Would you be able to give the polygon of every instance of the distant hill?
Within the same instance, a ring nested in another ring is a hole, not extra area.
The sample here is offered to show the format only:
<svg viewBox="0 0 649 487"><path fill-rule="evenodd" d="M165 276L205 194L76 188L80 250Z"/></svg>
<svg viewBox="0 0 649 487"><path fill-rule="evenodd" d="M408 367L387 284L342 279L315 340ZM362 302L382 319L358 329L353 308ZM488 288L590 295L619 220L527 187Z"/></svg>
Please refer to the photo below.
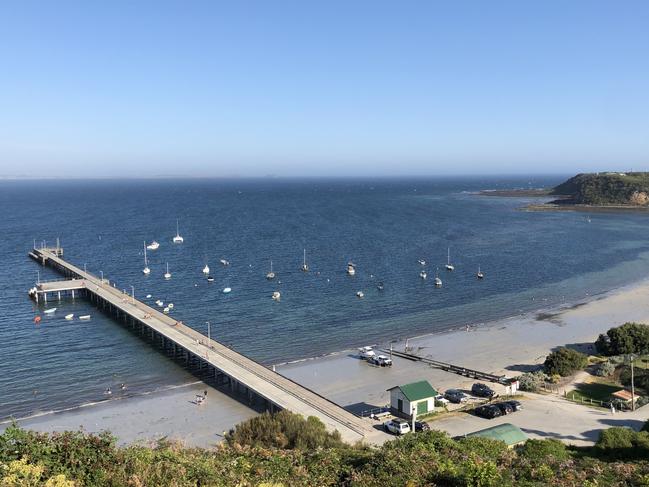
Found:
<svg viewBox="0 0 649 487"><path fill-rule="evenodd" d="M649 206L649 172L611 173L586 173L578 174L552 189L550 194L564 197L552 203L558 204L567 204L609 206L629 206L640 207Z"/></svg>

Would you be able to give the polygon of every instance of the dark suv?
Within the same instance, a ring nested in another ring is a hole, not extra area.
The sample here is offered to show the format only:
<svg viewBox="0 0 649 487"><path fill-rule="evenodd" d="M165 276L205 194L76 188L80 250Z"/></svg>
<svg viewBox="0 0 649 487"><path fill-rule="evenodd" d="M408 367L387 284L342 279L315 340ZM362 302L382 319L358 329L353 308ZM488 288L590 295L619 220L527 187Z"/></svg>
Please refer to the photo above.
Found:
<svg viewBox="0 0 649 487"><path fill-rule="evenodd" d="M429 431L430 429L430 425L429 427L428 423L420 421L415 421L415 430L416 432L425 431Z"/></svg>
<svg viewBox="0 0 649 487"><path fill-rule="evenodd" d="M493 419L502 416L502 412L500 408L496 405L484 405L475 409L474 411L477 416L482 417L488 419Z"/></svg>
<svg viewBox="0 0 649 487"><path fill-rule="evenodd" d="M474 383L471 389L471 393L476 396L480 397L484 397L491 398L495 395L495 391L483 383Z"/></svg>

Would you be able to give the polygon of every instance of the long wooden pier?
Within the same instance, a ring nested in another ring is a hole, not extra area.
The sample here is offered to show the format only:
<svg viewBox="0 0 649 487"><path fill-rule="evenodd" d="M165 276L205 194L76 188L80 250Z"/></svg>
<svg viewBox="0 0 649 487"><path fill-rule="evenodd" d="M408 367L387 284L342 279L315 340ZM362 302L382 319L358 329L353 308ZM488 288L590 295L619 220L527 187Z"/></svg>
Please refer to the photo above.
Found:
<svg viewBox="0 0 649 487"><path fill-rule="evenodd" d="M229 384L232 390L246 393L252 402L256 397L264 399L269 410L285 409L305 417L314 416L320 419L330 431L338 430L344 439L351 442L361 440L372 431L371 423L356 416L330 400L206 336L114 287L108 279L97 277L64 260L61 247L55 249L43 248L32 250L28 255L44 266L49 266L66 276L68 280L38 283L29 293L36 300L47 301L48 294L61 298L61 293L84 295L97 305L111 312L132 326L147 334L164 348L182 356L189 362L197 362L200 368L206 368L219 380Z"/></svg>

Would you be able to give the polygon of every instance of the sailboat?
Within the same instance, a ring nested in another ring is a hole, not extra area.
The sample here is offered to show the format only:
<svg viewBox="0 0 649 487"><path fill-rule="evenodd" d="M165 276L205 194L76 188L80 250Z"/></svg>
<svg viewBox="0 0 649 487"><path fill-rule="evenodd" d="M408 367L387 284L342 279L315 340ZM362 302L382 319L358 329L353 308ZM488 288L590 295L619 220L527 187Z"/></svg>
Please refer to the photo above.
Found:
<svg viewBox="0 0 649 487"><path fill-rule="evenodd" d="M205 275L209 275L210 271L210 269L208 265L207 266L207 262L206 264L202 271Z"/></svg>
<svg viewBox="0 0 649 487"><path fill-rule="evenodd" d="M435 286L437 287L441 287L442 285L442 281L439 277L439 275L438 268L436 269L435 282Z"/></svg>
<svg viewBox="0 0 649 487"><path fill-rule="evenodd" d="M478 271L476 275L478 279L482 279L484 278L484 274L481 270L479 265Z"/></svg>
<svg viewBox="0 0 649 487"><path fill-rule="evenodd" d="M158 249L160 245L157 241L153 240L150 245L145 246L150 250L156 250Z"/></svg>
<svg viewBox="0 0 649 487"><path fill-rule="evenodd" d="M426 271L422 270L419 275L421 279L427 279L427 275Z"/></svg>
<svg viewBox="0 0 649 487"><path fill-rule="evenodd" d="M184 240L182 236L181 237L179 233L179 229L178 218L177 220L177 232L175 237L173 237L173 243L183 243Z"/></svg>
<svg viewBox="0 0 649 487"><path fill-rule="evenodd" d="M351 276L354 276L355 274L355 264L354 264L351 262L350 261L347 265L347 274Z"/></svg>
<svg viewBox="0 0 649 487"><path fill-rule="evenodd" d="M281 299L281 293L278 291L274 291L272 295L272 299L276 301L280 301Z"/></svg>
<svg viewBox="0 0 649 487"><path fill-rule="evenodd" d="M309 267L306 262L306 251L304 248L303 260L303 264L301 268L301 269L303 272L307 272L309 271Z"/></svg>
<svg viewBox="0 0 649 487"><path fill-rule="evenodd" d="M454 266L451 264L450 259L450 247L448 248L447 257L447 263L445 267L448 271L452 271L454 270Z"/></svg>
<svg viewBox="0 0 649 487"><path fill-rule="evenodd" d="M270 262L270 272L267 273L266 278L266 279L271 280L275 278L275 273L273 272L272 259Z"/></svg>
<svg viewBox="0 0 649 487"><path fill-rule="evenodd" d="M164 274L164 278L168 280L169 279L171 278L171 274L169 271L168 261L166 264L166 273Z"/></svg>
<svg viewBox="0 0 649 487"><path fill-rule="evenodd" d="M146 242L144 242L144 260L145 266L142 271L145 275L151 274L150 273L150 268L148 267L147 254L146 252L147 250Z"/></svg>

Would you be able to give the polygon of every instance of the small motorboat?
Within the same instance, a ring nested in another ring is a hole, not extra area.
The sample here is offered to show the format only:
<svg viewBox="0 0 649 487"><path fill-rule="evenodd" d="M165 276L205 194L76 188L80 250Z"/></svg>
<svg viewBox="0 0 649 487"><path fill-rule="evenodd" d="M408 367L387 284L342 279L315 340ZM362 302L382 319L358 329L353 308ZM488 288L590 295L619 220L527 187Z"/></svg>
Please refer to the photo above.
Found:
<svg viewBox="0 0 649 487"><path fill-rule="evenodd" d="M229 266L230 264L230 262L229 261L224 259L220 259L220 263L224 266Z"/></svg>
<svg viewBox="0 0 649 487"><path fill-rule="evenodd" d="M45 314L52 314L58 309L56 308L49 308L51 309L47 309L42 312Z"/></svg>
<svg viewBox="0 0 649 487"><path fill-rule="evenodd" d="M383 282L379 282L377 285L377 289L380 291L383 291L384 290L384 286Z"/></svg>
<svg viewBox="0 0 649 487"><path fill-rule="evenodd" d="M206 264L202 271L205 275L209 275L210 271L210 269L208 265Z"/></svg>
<svg viewBox="0 0 649 487"><path fill-rule="evenodd" d="M421 279L425 280L426 278L427 280L427 275L426 271L421 271L419 275Z"/></svg>
<svg viewBox="0 0 649 487"><path fill-rule="evenodd" d="M347 265L347 274L351 276L354 276L355 274L355 264L354 264L351 262L350 261Z"/></svg>
<svg viewBox="0 0 649 487"><path fill-rule="evenodd" d="M358 298L362 298L364 297L364 293L362 291L358 291L356 294L356 295Z"/></svg>
<svg viewBox="0 0 649 487"><path fill-rule="evenodd" d="M275 278L276 277L274 271L273 273L273 269L272 260L270 262L270 270L266 275L266 279L271 280Z"/></svg>
<svg viewBox="0 0 649 487"><path fill-rule="evenodd" d="M159 307L163 307L164 306L164 302L160 300L157 300L156 303Z"/></svg>
<svg viewBox="0 0 649 487"><path fill-rule="evenodd" d="M150 298L153 296L151 294L147 294L146 297L146 298Z"/></svg>
<svg viewBox="0 0 649 487"><path fill-rule="evenodd" d="M426 261L422 259L419 259L418 261L420 265L424 266L426 265Z"/></svg>
<svg viewBox="0 0 649 487"><path fill-rule="evenodd" d="M91 316L92 315L82 315L78 317L80 318L78 319L83 320L90 320Z"/></svg>
<svg viewBox="0 0 649 487"><path fill-rule="evenodd" d="M74 316L74 314L67 314L66 316L65 314L65 319L68 320L73 320Z"/></svg>
<svg viewBox="0 0 649 487"><path fill-rule="evenodd" d="M169 307L165 307L163 310L164 315L165 314L168 314L170 312L170 308Z"/></svg>
<svg viewBox="0 0 649 487"><path fill-rule="evenodd" d="M172 242L176 244L183 243L184 240L182 236L180 236L179 232L178 219L177 221L177 231L176 236L173 237Z"/></svg>
<svg viewBox="0 0 649 487"><path fill-rule="evenodd" d="M370 346L359 347L358 349L361 359L367 360L375 356L376 354L372 347Z"/></svg>
<svg viewBox="0 0 649 487"><path fill-rule="evenodd" d="M478 271L476 275L476 276L478 279L482 279L484 278L484 274L481 270L479 265Z"/></svg>
<svg viewBox="0 0 649 487"><path fill-rule="evenodd" d="M214 281L214 277L210 276L207 276L207 280L208 282L212 282Z"/></svg>
<svg viewBox="0 0 649 487"><path fill-rule="evenodd" d="M156 250L159 248L160 244L156 241L155 240L150 243L150 244L146 246L147 249L152 250Z"/></svg>
<svg viewBox="0 0 649 487"><path fill-rule="evenodd" d="M274 291L272 295L272 299L276 301L280 301L281 299L281 293L278 291Z"/></svg>
<svg viewBox="0 0 649 487"><path fill-rule="evenodd" d="M174 304L173 303L169 303L168 306L169 309L173 309L174 308Z"/></svg>
<svg viewBox="0 0 649 487"><path fill-rule="evenodd" d="M171 274L169 271L168 261L166 264L166 273L164 274L164 278L167 280L171 279Z"/></svg>
<svg viewBox="0 0 649 487"><path fill-rule="evenodd" d="M225 287L227 288L224 288L222 292L226 294L230 293L233 290L229 287Z"/></svg>
<svg viewBox="0 0 649 487"><path fill-rule="evenodd" d="M436 271L435 281L435 286L439 288L440 287L442 287L442 281L439 277L438 268Z"/></svg>

